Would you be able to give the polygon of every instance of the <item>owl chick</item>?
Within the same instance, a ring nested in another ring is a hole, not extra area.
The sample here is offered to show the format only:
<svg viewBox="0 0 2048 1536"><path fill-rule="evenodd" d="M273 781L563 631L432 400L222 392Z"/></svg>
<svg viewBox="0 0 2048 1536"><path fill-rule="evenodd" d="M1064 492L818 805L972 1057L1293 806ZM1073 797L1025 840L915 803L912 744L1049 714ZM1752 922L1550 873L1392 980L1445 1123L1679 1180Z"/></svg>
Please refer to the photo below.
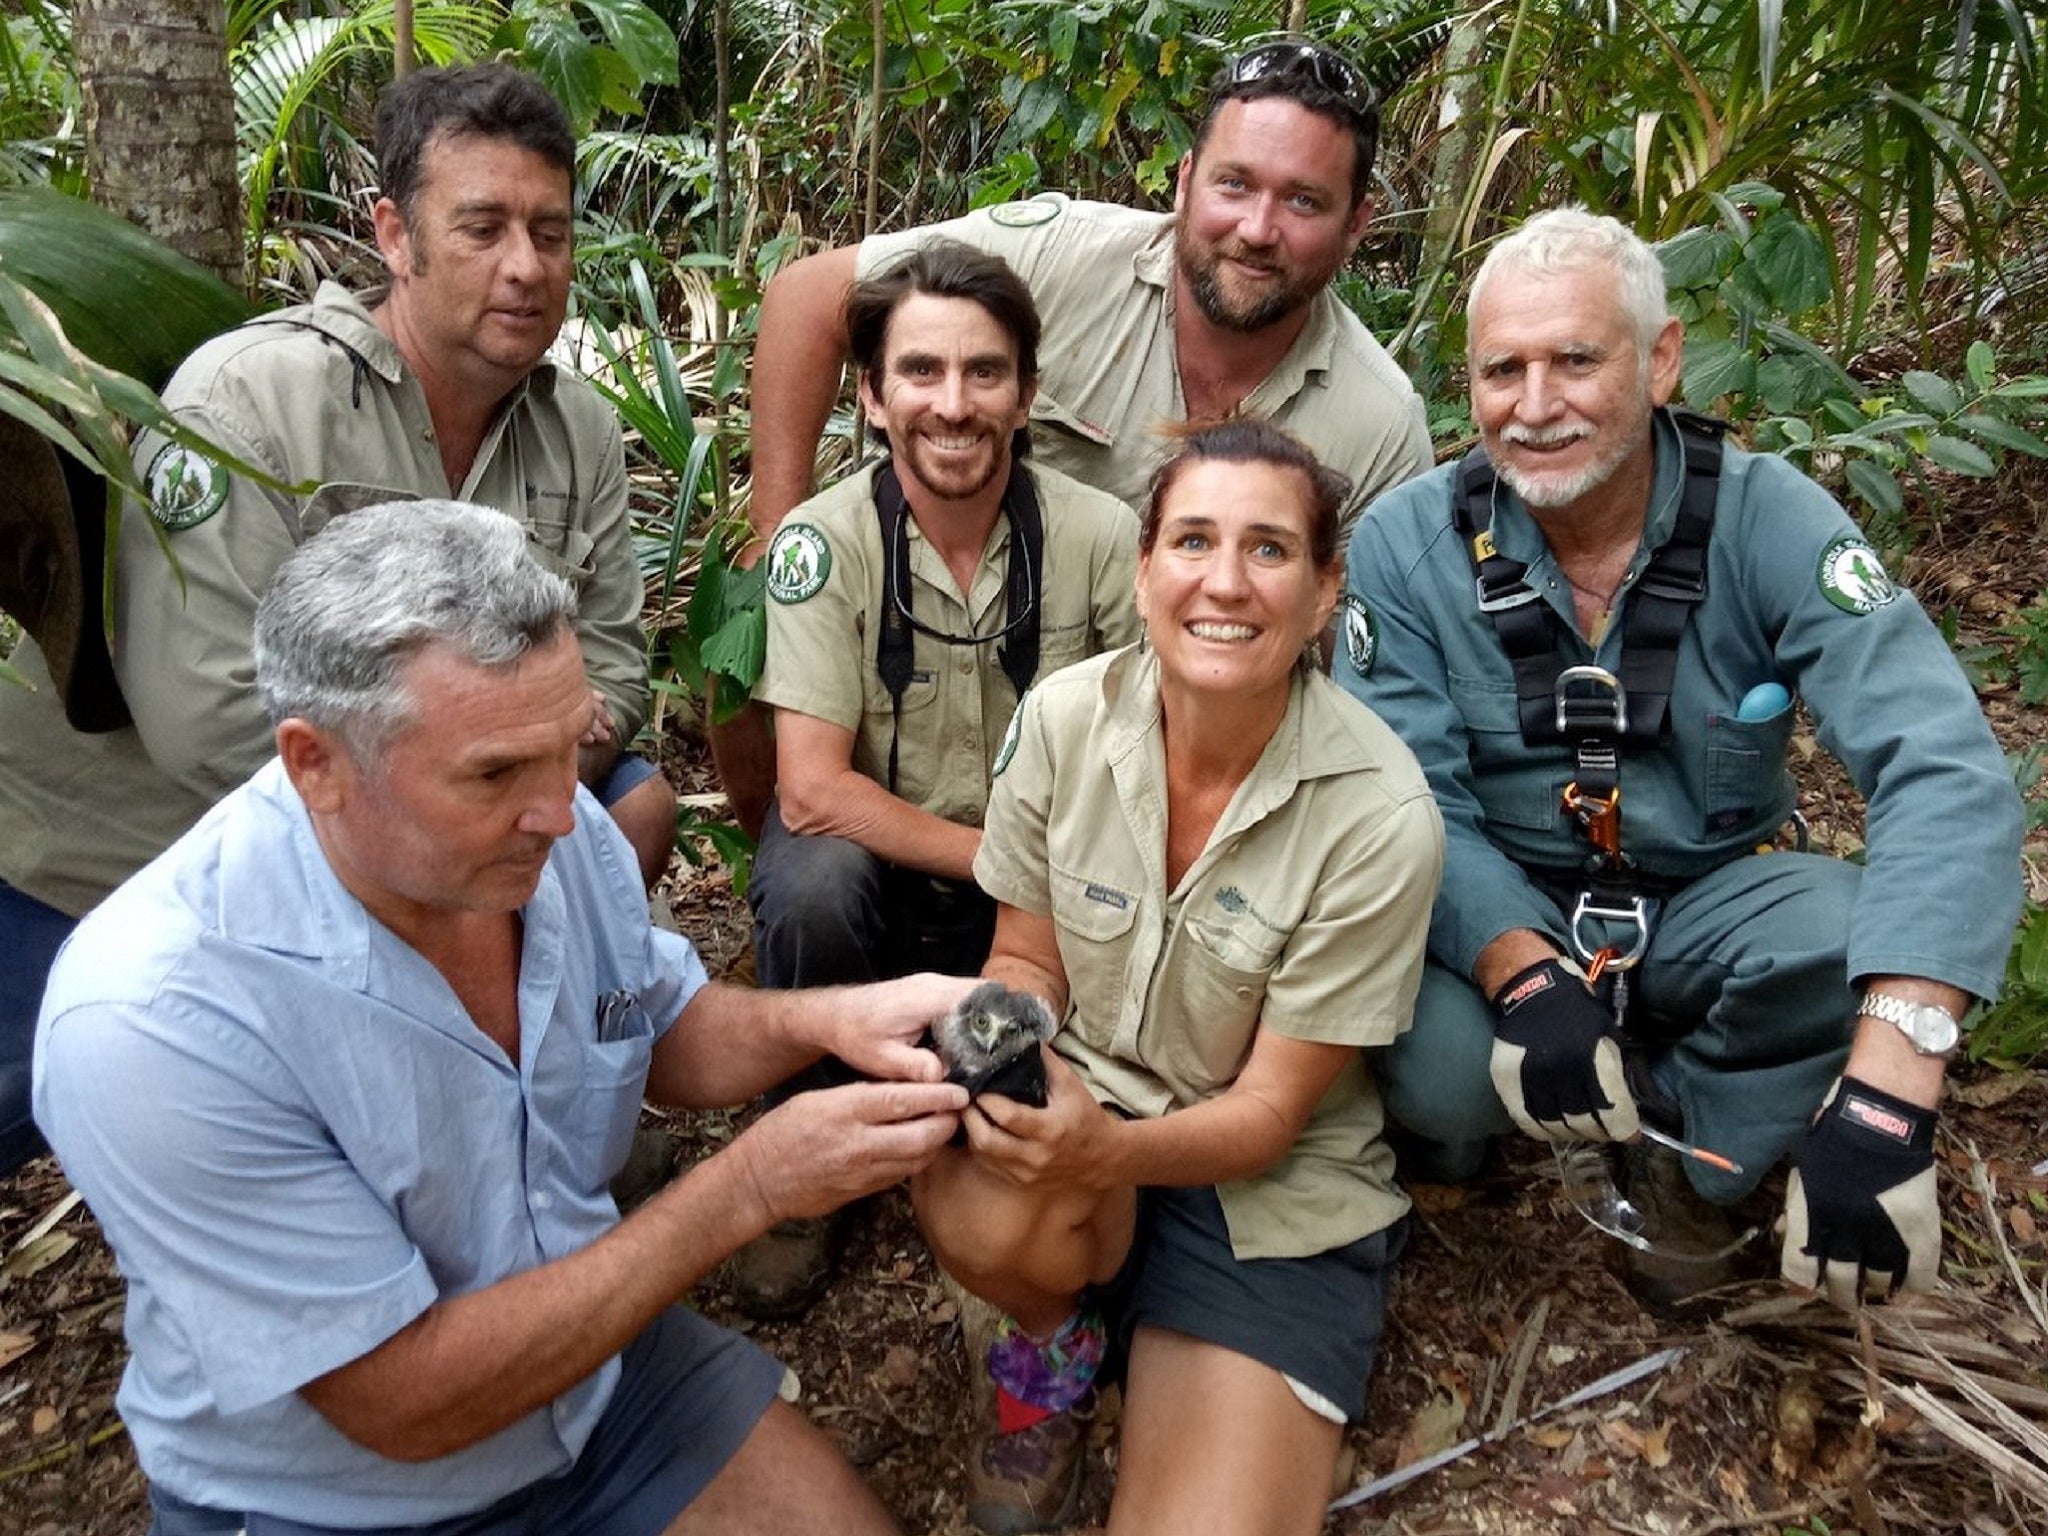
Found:
<svg viewBox="0 0 2048 1536"><path fill-rule="evenodd" d="M1033 994L1012 990L998 981L983 982L931 1027L934 1047L946 1065L948 1079L979 1093L1009 1062L1029 1051L1036 1060L1035 1045L1055 1034L1056 1022L1044 1001Z"/></svg>

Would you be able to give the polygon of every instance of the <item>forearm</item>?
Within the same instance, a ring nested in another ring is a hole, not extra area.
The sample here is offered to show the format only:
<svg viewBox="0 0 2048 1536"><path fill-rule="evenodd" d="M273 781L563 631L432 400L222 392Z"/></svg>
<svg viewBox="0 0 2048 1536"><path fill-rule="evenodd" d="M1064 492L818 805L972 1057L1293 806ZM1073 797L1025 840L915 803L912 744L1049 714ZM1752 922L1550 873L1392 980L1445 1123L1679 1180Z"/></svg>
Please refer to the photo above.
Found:
<svg viewBox="0 0 2048 1536"><path fill-rule="evenodd" d="M309 1402L350 1439L394 1460L414 1462L451 1454L495 1434L557 1398L598 1369L727 1255L767 1229L775 1219L736 1145L694 1167L600 1239L578 1252L466 1295L440 1302L376 1349L301 1389Z"/></svg>
<svg viewBox="0 0 2048 1536"><path fill-rule="evenodd" d="M857 246L819 252L777 272L763 294L752 372L752 493L748 517L758 539L770 538L784 514L811 494L817 446L838 394L847 345L842 305L856 272Z"/></svg>
<svg viewBox="0 0 2048 1536"><path fill-rule="evenodd" d="M852 768L824 774L793 774L783 765L780 807L785 826L798 835L840 837L855 843L877 857L890 863L957 880L972 880L972 862L980 845L981 831L920 810Z"/></svg>
<svg viewBox="0 0 2048 1536"><path fill-rule="evenodd" d="M1242 1092L1236 1086L1213 1099L1153 1118L1115 1121L1104 1138L1099 1177L1101 1187L1186 1186L1217 1184L1254 1177L1270 1168L1294 1143L1301 1126L1263 1096Z"/></svg>
<svg viewBox="0 0 2048 1536"><path fill-rule="evenodd" d="M743 988L713 981L697 991L675 1025L657 1044L646 1088L646 1098L663 1105L691 1109L719 1108L744 1103L785 1080L832 1050L834 1022L852 1006L853 987L782 990Z"/></svg>

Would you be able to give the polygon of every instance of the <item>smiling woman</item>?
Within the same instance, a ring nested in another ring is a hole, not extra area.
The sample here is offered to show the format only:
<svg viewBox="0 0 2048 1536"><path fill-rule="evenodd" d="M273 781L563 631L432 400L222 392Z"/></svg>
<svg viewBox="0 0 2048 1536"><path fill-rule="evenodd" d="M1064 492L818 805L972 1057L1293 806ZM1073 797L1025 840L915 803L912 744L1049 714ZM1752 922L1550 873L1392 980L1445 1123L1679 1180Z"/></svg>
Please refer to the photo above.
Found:
<svg viewBox="0 0 2048 1536"><path fill-rule="evenodd" d="M1441 858L1442 829L1419 767L1395 736L1301 659L1329 618L1338 579L1337 518L1348 488L1295 440L1261 421L1241 419L1193 430L1155 478L1140 537L1139 601L1151 642L1075 665L1033 687L1002 750L974 875L1000 906L987 976L1044 999L1063 1024L1047 1050L1045 1108L984 1094L966 1114L967 1141L913 1182L919 1217L940 1264L1007 1316L986 1356L998 1410L970 1462L969 1518L986 1531L1045 1530L1070 1516L1094 1382L1105 1372L1125 1378L1124 1430L1111 1530L1318 1531L1344 1423L1362 1410L1404 1211L1359 1046L1387 1042L1408 1025Z"/></svg>

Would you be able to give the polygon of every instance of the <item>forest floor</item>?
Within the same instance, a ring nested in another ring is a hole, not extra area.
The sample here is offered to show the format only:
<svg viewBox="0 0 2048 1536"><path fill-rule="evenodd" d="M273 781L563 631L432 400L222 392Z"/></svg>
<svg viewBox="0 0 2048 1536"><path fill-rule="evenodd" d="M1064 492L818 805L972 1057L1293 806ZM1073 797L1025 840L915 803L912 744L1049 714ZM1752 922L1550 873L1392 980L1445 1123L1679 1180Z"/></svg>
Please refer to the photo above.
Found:
<svg viewBox="0 0 2048 1536"><path fill-rule="evenodd" d="M1716 1321L1682 1326L1659 1322L1635 1306L1613 1269L1618 1249L1565 1204L1546 1150L1519 1140L1500 1149L1480 1180L1463 1190L1422 1189L1365 1421L1348 1434L1339 1485L1351 1490L1475 1436L1486 1440L1441 1466L1333 1515L1328 1529L1349 1536L1715 1536L1719 1532L1779 1536L2048 1536L2048 1171L2048 1062L2023 1071L1959 1064L1939 1140L1947 1233L1942 1283L1933 1296L1851 1317L1784 1291L1767 1234L1752 1244L1753 1268ZM123 1361L122 1286L96 1226L50 1159L0 1183L0 1536L140 1536L148 1524L143 1482L112 1403ZM911 1532L962 1532L962 1457L970 1411L960 1328L900 1195L890 1194L860 1224L839 1283L804 1321L750 1330L798 1373L804 1407L837 1439ZM1932 611L1954 610L1963 641L1995 641L2007 620L2048 588L2048 477L2035 473L1965 490L1938 533L1923 537L1898 572ZM670 904L714 974L750 975L745 913L723 872L678 865ZM1800 770L1816 846L1850 853L1861 834L1860 804L1839 773L1816 756ZM2009 751L2048 739L2048 707L2026 707L2012 684L1985 693L1985 709ZM1099 1417L1080 1530L1103 1519L1114 1478L1114 1400ZM671 1116L689 1157L707 1154L736 1132L733 1116ZM742 1327L717 1276L694 1298L708 1315ZM2028 846L2033 898L2048 899L2048 836ZM709 788L700 760L685 752L674 770L689 790ZM1634 1380L1529 1419L1635 1366Z"/></svg>

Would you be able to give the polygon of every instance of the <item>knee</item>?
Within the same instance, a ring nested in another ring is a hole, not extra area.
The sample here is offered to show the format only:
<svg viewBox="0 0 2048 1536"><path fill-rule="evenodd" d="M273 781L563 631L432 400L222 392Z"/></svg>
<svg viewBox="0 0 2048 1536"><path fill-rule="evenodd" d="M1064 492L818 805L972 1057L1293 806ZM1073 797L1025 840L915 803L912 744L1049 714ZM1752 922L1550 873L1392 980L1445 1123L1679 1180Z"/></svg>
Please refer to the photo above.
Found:
<svg viewBox="0 0 2048 1536"><path fill-rule="evenodd" d="M1381 1053L1377 1071L1388 1114L1396 1124L1429 1140L1450 1144L1478 1142L1513 1129L1492 1084L1489 1068L1493 1040L1492 1011L1472 983L1432 963L1426 967L1412 1029Z"/></svg>
<svg viewBox="0 0 2048 1536"><path fill-rule="evenodd" d="M879 860L858 844L839 837L798 835L777 829L764 839L757 857L749 894L758 917L765 923L838 927L860 923L862 915L877 904L879 887Z"/></svg>
<svg viewBox="0 0 2048 1536"><path fill-rule="evenodd" d="M657 772L606 808L633 848L645 884L650 890L666 871L675 846L678 799L674 788L665 776Z"/></svg>

